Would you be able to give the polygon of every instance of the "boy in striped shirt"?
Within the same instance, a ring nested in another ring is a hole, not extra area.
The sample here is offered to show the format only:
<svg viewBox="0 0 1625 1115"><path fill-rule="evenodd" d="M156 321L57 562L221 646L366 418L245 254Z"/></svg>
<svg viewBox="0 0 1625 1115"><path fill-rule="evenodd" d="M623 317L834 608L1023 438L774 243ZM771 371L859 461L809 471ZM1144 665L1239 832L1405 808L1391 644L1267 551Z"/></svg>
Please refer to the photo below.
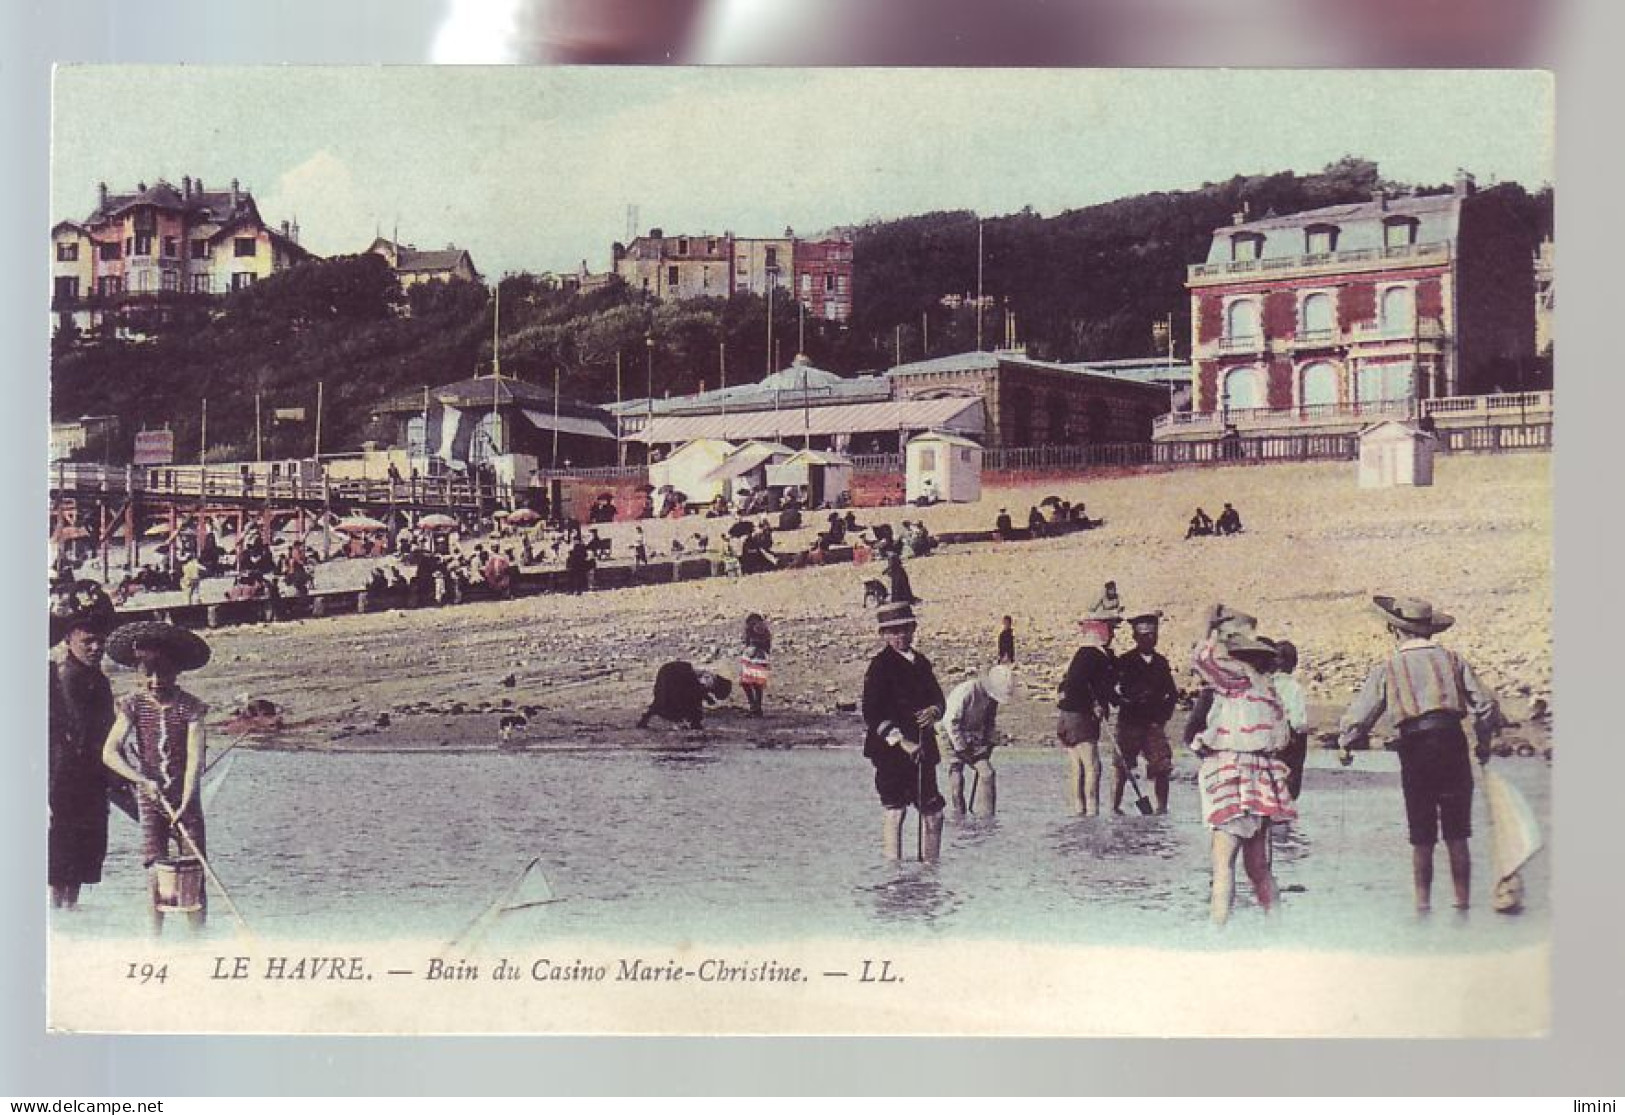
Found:
<svg viewBox="0 0 1625 1115"><path fill-rule="evenodd" d="M1457 910L1468 910L1470 890L1470 825L1473 777L1462 721L1473 718L1478 762L1489 761L1490 742L1501 721L1496 699L1465 661L1430 638L1454 624L1454 619L1421 599L1374 596L1373 602L1395 639L1397 649L1371 671L1361 691L1342 717L1339 735L1340 759L1347 765L1350 746L1364 741L1385 711L1391 711L1399 729L1397 744L1412 856L1416 911L1430 912L1434 849L1441 832L1447 848Z"/></svg>

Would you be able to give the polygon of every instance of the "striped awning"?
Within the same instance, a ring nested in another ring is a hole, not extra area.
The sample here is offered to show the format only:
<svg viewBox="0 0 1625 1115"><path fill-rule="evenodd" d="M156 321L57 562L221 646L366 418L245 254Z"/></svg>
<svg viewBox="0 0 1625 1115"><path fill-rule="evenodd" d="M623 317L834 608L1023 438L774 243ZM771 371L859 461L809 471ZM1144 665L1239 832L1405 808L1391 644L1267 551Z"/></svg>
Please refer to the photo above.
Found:
<svg viewBox="0 0 1625 1115"><path fill-rule="evenodd" d="M985 413L982 399L962 396L936 399L913 399L789 409L683 416L656 416L646 428L630 435L628 439L648 444L682 444L702 437L732 440L786 440L810 436L826 437L846 434L949 429L979 436L985 432Z"/></svg>

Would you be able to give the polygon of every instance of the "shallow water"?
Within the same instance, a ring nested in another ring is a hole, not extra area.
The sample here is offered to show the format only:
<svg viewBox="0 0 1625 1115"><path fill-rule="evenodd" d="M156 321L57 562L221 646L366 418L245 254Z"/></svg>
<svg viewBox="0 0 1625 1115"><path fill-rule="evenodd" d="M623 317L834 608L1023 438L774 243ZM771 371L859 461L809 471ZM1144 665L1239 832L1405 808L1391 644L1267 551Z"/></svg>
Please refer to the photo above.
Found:
<svg viewBox="0 0 1625 1115"><path fill-rule="evenodd" d="M1487 821L1476 798L1474 912L1464 919L1449 911L1448 870L1439 849L1434 916L1419 921L1410 911L1409 864L1398 779L1387 756L1364 757L1347 772L1314 755L1295 827L1276 836L1275 867L1284 895L1282 915L1266 924L1242 877L1231 927L1219 935L1206 926L1209 837L1198 816L1192 762L1176 773L1171 816L1076 819L1066 815L1062 759L1054 750L1004 751L997 756L1000 813L993 819L948 820L940 864L888 864L880 858L880 816L868 764L855 749L769 751L737 750L684 752L397 754L242 753L208 813L211 864L254 933L265 938L362 941L398 937L451 941L513 881L533 856L557 900L494 920L480 929L487 945L570 938L652 943L836 936L925 941L986 939L1178 948L1264 944L1407 952L1495 950L1545 939L1549 931L1549 853L1525 868L1529 909L1517 918L1490 912ZM145 915L135 827L115 815L106 881L90 889L80 911L54 918L56 930L78 936L141 934ZM1548 825L1551 775L1544 761L1514 760L1497 764ZM212 891L208 937L229 938L234 922L217 889ZM904 849L914 851L915 818L909 814ZM522 897L536 897L532 875Z"/></svg>

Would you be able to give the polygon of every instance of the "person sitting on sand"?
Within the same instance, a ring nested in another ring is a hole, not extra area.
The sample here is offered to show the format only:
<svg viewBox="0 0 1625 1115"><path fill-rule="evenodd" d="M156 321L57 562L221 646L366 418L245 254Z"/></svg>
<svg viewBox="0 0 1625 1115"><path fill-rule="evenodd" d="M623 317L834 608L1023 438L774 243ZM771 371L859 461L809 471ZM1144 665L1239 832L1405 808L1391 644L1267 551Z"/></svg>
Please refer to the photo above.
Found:
<svg viewBox="0 0 1625 1115"><path fill-rule="evenodd" d="M1214 527L1215 532L1219 535L1229 535L1240 533L1243 528L1241 518L1231 503L1226 502Z"/></svg>
<svg viewBox="0 0 1625 1115"><path fill-rule="evenodd" d="M647 728L651 719L657 716L670 722L683 724L692 730L699 730L703 725L705 706L728 698L733 683L727 678L709 671L697 670L687 661L670 661L661 666L656 674L652 702L638 721L638 728Z"/></svg>
<svg viewBox="0 0 1625 1115"><path fill-rule="evenodd" d="M1401 781L1412 852L1414 893L1417 912L1426 914L1431 908L1434 848L1441 832L1447 849L1458 911L1469 908L1471 870L1469 844L1474 776L1462 722L1471 717L1476 739L1474 751L1480 765L1489 762L1491 741L1503 721L1495 696L1460 655L1431 641L1434 635L1453 626L1454 619L1420 598L1373 596L1373 604L1395 641L1395 649L1370 672L1361 690L1340 721L1339 756L1346 766L1352 759L1349 749L1366 741L1384 712L1391 710L1398 726Z"/></svg>
<svg viewBox="0 0 1625 1115"><path fill-rule="evenodd" d="M1027 523L1031 536L1035 539L1045 537L1049 533L1048 524L1039 508L1035 505L1030 508Z"/></svg>
<svg viewBox="0 0 1625 1115"><path fill-rule="evenodd" d="M1007 541L1011 539L1014 529L1012 519L1007 510L1001 507L995 521L994 531L996 539L1000 541Z"/></svg>
<svg viewBox="0 0 1625 1115"><path fill-rule="evenodd" d="M1194 537L1211 536L1214 531L1213 519L1199 506L1190 520L1185 537L1187 539Z"/></svg>
<svg viewBox="0 0 1625 1115"><path fill-rule="evenodd" d="M144 867L148 870L153 932L162 930L156 863L175 855L203 858L206 854L205 824L198 789L206 751L206 704L177 685L178 674L206 666L211 654L207 643L194 633L167 623L139 622L118 627L107 640L107 655L121 665L140 668L144 687L116 702L116 717L103 745L102 761L113 773L136 785ZM188 913L189 924L199 929L206 919L206 893L197 910ZM132 742L126 759L126 739Z"/></svg>

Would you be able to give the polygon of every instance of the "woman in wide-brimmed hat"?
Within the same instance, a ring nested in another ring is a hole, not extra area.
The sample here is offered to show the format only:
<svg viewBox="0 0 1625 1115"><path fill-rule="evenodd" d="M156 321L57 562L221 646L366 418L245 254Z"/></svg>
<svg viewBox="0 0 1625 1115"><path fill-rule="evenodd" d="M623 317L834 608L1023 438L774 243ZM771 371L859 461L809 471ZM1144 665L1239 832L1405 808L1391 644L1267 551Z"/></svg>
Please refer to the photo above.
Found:
<svg viewBox="0 0 1625 1115"><path fill-rule="evenodd" d="M1397 725L1402 787L1412 852L1415 903L1418 912L1430 911L1434 848L1441 834L1447 847L1458 910L1469 908L1471 868L1469 846L1473 788L1472 764L1462 722L1469 717L1473 720L1480 764L1489 761L1490 742L1501 720L1496 698L1458 654L1431 641L1431 636L1454 625L1454 617L1435 609L1429 601L1411 597L1375 595L1371 604L1396 640L1395 650L1371 670L1360 693L1342 716L1339 735L1340 759L1351 762L1350 747L1365 741L1385 711L1392 711Z"/></svg>
<svg viewBox="0 0 1625 1115"><path fill-rule="evenodd" d="M194 633L167 623L139 622L118 627L108 639L107 655L119 664L140 669L144 686L117 702L117 717L103 747L103 761L112 771L136 785L144 867L148 868L154 932L162 929L155 864L175 854L201 857L206 854L204 820L197 791L206 752L205 703L177 685L178 674L206 666L210 656L209 644ZM194 927L203 925L205 910L201 907L187 916ZM124 745L127 738L134 742L128 753L134 764L127 760Z"/></svg>
<svg viewBox="0 0 1625 1115"><path fill-rule="evenodd" d="M1204 820L1212 831L1211 919L1218 925L1228 921L1234 897L1236 858L1239 852L1258 902L1266 912L1273 908L1277 895L1269 858L1270 824L1295 819L1296 811L1287 788L1289 770L1279 755L1290 741L1287 718L1268 674L1275 664L1275 646L1252 635L1237 632L1221 643L1222 651L1198 657L1197 670L1214 693L1204 726L1191 742L1192 750L1202 758L1198 786Z"/></svg>

